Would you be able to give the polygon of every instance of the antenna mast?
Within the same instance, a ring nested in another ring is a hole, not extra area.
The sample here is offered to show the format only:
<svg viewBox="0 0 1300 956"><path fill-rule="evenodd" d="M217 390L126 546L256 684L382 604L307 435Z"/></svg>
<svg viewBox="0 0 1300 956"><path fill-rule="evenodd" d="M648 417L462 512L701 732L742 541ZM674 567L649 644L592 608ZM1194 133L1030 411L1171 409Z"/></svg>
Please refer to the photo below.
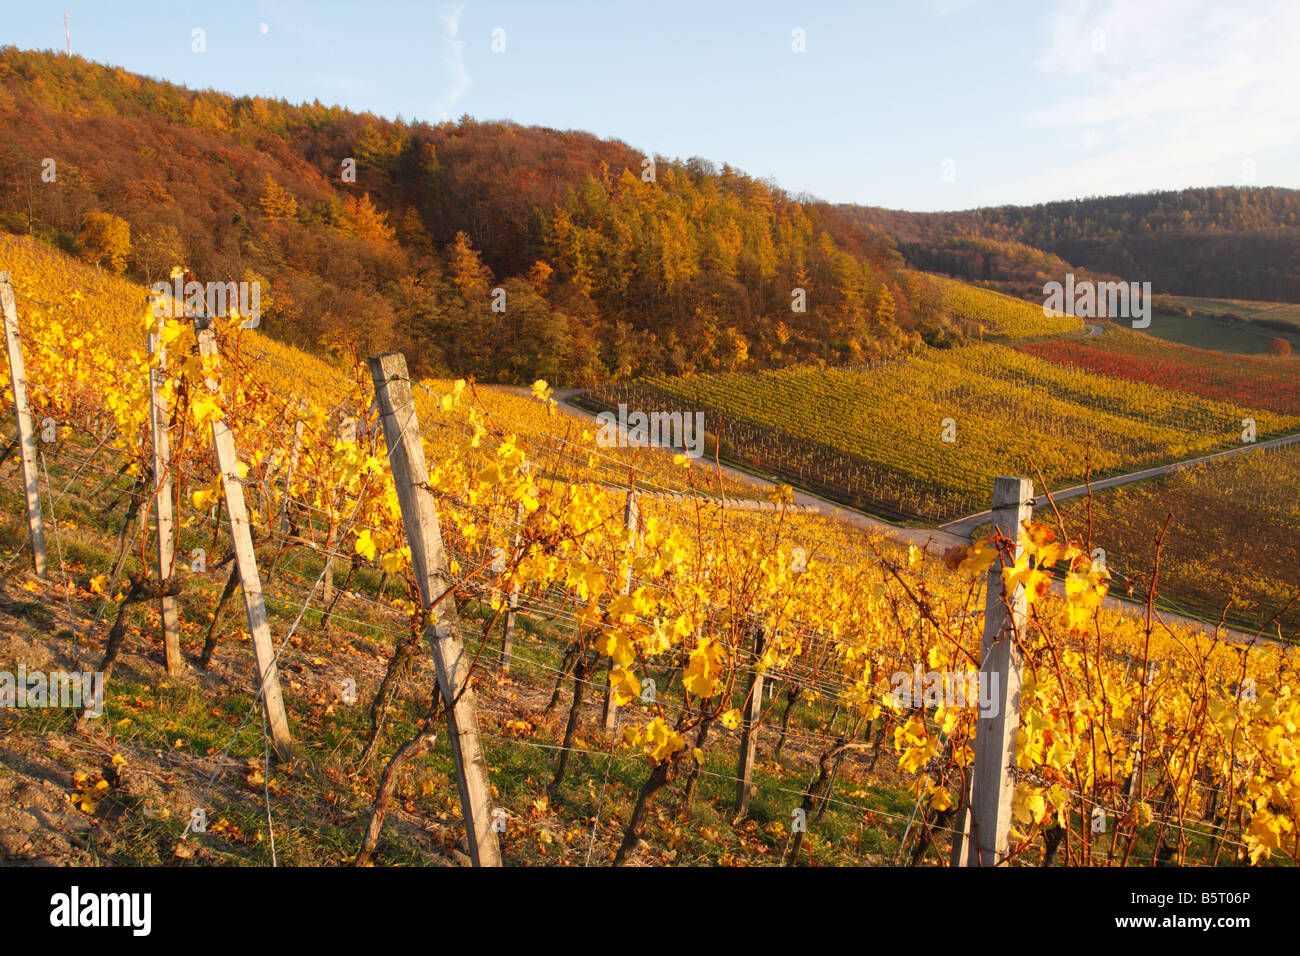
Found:
<svg viewBox="0 0 1300 956"><path fill-rule="evenodd" d="M65 11L64 15L65 27L65 36L67 53L70 57L71 54L70 34L69 23L69 15Z"/></svg>

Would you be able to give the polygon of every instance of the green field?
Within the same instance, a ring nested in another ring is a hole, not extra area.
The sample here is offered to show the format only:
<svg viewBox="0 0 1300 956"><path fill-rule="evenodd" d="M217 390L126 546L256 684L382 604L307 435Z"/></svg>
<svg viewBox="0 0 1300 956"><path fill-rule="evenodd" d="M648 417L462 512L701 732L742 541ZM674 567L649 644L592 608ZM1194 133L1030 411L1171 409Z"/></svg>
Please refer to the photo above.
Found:
<svg viewBox="0 0 1300 956"><path fill-rule="evenodd" d="M1180 303L1195 312L1203 312L1215 314L1232 314L1250 317L1275 308L1287 307L1286 303L1279 303L1262 301L1181 296L1168 297L1175 302Z"/></svg>
<svg viewBox="0 0 1300 956"><path fill-rule="evenodd" d="M1169 313L1153 312L1151 326L1143 331L1159 338L1195 347L1237 354L1268 354L1270 340L1282 338L1290 342L1294 353L1300 354L1300 325L1295 332L1288 332L1247 323L1234 323L1198 315L1186 316Z"/></svg>
<svg viewBox="0 0 1300 956"><path fill-rule="evenodd" d="M1264 323L1279 323L1293 327L1300 331L1300 305L1281 305L1274 308L1261 311L1250 317L1253 322Z"/></svg>

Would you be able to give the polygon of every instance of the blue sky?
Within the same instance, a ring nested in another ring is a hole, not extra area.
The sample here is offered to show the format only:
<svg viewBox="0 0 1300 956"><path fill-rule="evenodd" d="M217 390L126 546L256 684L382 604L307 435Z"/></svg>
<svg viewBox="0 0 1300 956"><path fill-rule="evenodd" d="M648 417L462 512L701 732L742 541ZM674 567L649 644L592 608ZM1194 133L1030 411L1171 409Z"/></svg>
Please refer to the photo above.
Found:
<svg viewBox="0 0 1300 956"><path fill-rule="evenodd" d="M1290 0L1235 3L1218 0L881 0L877 2L538 2L308 2L304 0L227 0L215 3L65 2L8 5L0 42L27 48L64 48L63 11L69 12L74 53L198 88L323 102L433 122L463 114L593 132L668 157L703 156L831 201L930 211L1197 185L1255 184L1300 187L1300 3ZM493 30L504 30L505 52L492 52ZM195 29L203 30L205 52L193 51ZM795 30L803 31L805 51L795 52Z"/></svg>

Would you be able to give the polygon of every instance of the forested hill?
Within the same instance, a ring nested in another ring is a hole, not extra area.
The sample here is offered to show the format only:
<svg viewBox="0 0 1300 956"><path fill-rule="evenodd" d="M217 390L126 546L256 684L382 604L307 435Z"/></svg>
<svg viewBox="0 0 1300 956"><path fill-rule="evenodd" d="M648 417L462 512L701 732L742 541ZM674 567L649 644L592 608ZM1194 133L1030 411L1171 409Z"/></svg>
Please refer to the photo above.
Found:
<svg viewBox="0 0 1300 956"><path fill-rule="evenodd" d="M865 227L883 230L896 238L911 265L977 280L987 280L1009 291L1023 292L1035 268L1046 264L1058 269L1062 260L1082 269L1115 275L1131 281L1151 281L1156 291L1200 296L1300 302L1300 191L1280 188L1215 187L1062 201L1030 206L999 206L960 212L915 213L869 207L840 206L842 212Z"/></svg>
<svg viewBox="0 0 1300 956"><path fill-rule="evenodd" d="M182 262L200 279L262 281L263 328L288 342L346 352L401 348L420 372L449 372L490 381L584 383L648 373L745 369L812 360L860 360L961 337L931 281L905 269L891 239L824 204L803 201L725 166L649 158L629 146L580 133L464 119L434 126L349 112L340 108L192 90L64 55L5 48L0 57L0 229L34 234L100 265L153 283ZM804 289L806 311L791 309L794 289Z"/></svg>

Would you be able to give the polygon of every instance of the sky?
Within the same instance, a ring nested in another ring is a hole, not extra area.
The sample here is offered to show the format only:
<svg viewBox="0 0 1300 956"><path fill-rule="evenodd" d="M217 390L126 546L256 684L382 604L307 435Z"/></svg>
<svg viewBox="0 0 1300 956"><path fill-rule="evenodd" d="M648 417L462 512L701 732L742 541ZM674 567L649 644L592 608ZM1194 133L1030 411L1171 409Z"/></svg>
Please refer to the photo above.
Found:
<svg viewBox="0 0 1300 956"><path fill-rule="evenodd" d="M45 2L8 4L0 24L0 45L64 50L63 12L69 13L73 53L195 88L336 104L381 115L435 123L463 115L583 131L621 140L650 156L709 159L825 200L925 211L1209 185L1300 186L1300 0L866 0L856 3L680 0L579 2L398 2L394 0L225 0L221 2Z"/></svg>

